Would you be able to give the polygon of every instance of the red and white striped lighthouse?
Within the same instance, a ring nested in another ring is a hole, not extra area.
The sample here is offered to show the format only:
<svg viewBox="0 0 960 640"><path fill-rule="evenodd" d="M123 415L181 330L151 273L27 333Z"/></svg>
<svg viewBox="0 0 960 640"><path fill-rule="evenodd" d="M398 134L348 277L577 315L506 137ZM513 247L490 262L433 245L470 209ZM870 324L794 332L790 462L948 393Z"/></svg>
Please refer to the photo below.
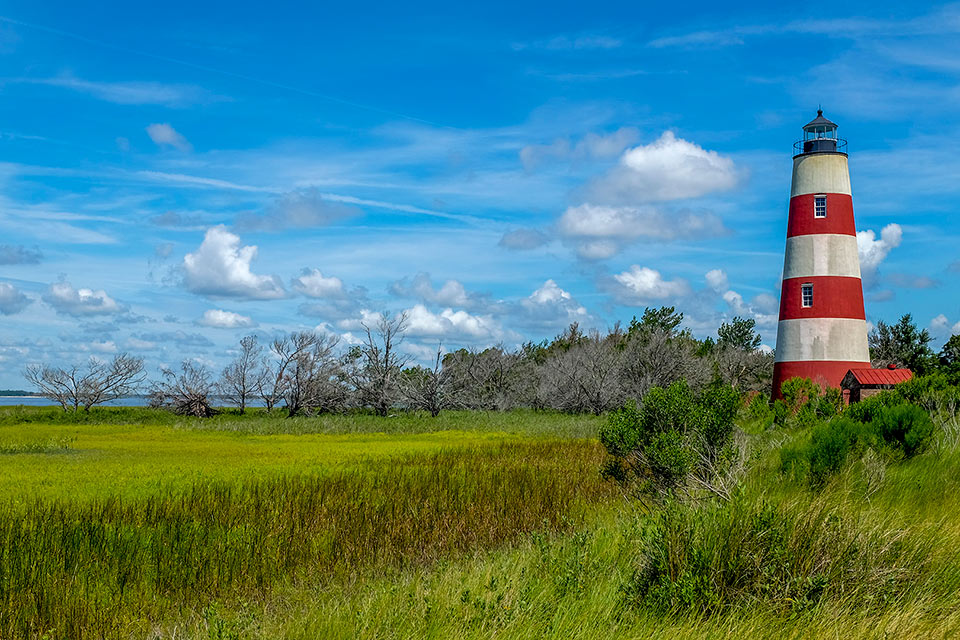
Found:
<svg viewBox="0 0 960 640"><path fill-rule="evenodd" d="M870 363L860 269L845 141L837 137L837 125L822 116L822 110L818 110L816 119L803 127L804 138L796 144L798 153L793 158L793 170L773 381L773 396L780 397L781 382L794 377L810 378L823 386L838 387L849 369L870 367Z"/></svg>

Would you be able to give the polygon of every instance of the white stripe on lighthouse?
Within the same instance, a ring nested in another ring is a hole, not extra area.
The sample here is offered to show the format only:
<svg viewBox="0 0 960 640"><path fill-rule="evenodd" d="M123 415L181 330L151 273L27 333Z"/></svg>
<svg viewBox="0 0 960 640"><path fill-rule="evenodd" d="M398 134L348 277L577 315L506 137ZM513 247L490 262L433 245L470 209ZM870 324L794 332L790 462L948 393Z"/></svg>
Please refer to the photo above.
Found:
<svg viewBox="0 0 960 640"><path fill-rule="evenodd" d="M793 172L791 197L800 195L826 193L851 194L847 157L838 153L826 153L801 156L795 158Z"/></svg>
<svg viewBox="0 0 960 640"><path fill-rule="evenodd" d="M829 361L855 361L868 363L870 361L865 320L841 318L806 318L783 320L779 321L776 354L776 362L831 360Z"/></svg>
<svg viewBox="0 0 960 640"><path fill-rule="evenodd" d="M856 236L837 234L812 234L789 237L786 242L785 258L783 279L801 277L828 276L861 277Z"/></svg>

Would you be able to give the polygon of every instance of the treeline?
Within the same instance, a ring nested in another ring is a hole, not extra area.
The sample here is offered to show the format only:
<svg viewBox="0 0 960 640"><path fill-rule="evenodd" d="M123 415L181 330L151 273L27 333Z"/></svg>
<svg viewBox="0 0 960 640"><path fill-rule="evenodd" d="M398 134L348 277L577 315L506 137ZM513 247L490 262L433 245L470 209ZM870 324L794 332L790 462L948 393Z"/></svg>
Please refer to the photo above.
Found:
<svg viewBox="0 0 960 640"><path fill-rule="evenodd" d="M696 339L680 326L684 316L673 307L648 308L625 327L619 323L607 332L583 331L576 322L552 340L526 343L512 350L501 345L480 350L461 349L444 354L439 344L431 366L413 365L401 346L406 336L407 317L385 315L374 325L366 327L362 344L342 347L337 337L297 331L264 344L253 335L241 339L235 358L219 373L189 358L177 368L161 370L159 379L148 381L143 359L122 353L108 363L92 360L84 367L63 368L40 364L26 368L23 375L43 394L67 410L82 410L147 389L151 405L198 417L213 415L217 398L243 413L254 402L269 410L281 409L289 416L367 409L381 416L397 409L423 410L435 416L444 409L508 410L521 407L598 414L643 398L650 389L685 380L692 390L723 381L741 391L768 391L772 374L773 354L761 352L754 319L735 318L719 327L717 339Z"/></svg>

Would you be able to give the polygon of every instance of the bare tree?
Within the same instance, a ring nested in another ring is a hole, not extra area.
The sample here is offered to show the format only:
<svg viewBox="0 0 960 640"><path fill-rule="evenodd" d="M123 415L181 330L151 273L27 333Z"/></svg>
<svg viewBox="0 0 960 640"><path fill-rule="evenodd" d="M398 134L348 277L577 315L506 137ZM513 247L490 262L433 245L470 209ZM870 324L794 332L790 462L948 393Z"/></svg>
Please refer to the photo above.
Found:
<svg viewBox="0 0 960 640"><path fill-rule="evenodd" d="M241 414L245 413L248 400L254 396L262 382L262 377L267 374L261 366L260 360L262 349L255 335L249 335L240 340L240 351L235 360L225 367L217 384L217 388L227 401L238 406Z"/></svg>
<svg viewBox="0 0 960 640"><path fill-rule="evenodd" d="M398 353L398 347L402 344L407 324L407 317L405 313L394 316L384 312L373 329L365 324L366 339L364 343L354 348L349 356L350 367L350 379L363 404L372 407L377 415L385 416L396 401L399 393L399 376L409 357Z"/></svg>
<svg viewBox="0 0 960 640"><path fill-rule="evenodd" d="M451 369L443 366L442 361L442 346L438 345L435 362L432 368L416 367L405 369L402 376L400 388L403 396L409 403L412 408L429 411L432 417L436 417L442 409L447 408L455 403L454 391L452 383Z"/></svg>
<svg viewBox="0 0 960 640"><path fill-rule="evenodd" d="M719 345L714 349L713 360L715 370L722 380L741 391L768 391L772 380L774 356L772 353L765 353L757 349L748 349Z"/></svg>
<svg viewBox="0 0 960 640"><path fill-rule="evenodd" d="M289 380L288 375L288 369L298 354L298 349L294 342L294 338L297 333L274 340L270 348L272 357L264 358L261 364L262 374L256 381L256 392L262 400L268 412L272 410L284 397Z"/></svg>
<svg viewBox="0 0 960 640"><path fill-rule="evenodd" d="M710 372L705 370L702 360L696 356L696 342L684 333L677 335L663 329L655 328L649 331L631 332L625 336L622 347L623 351L622 381L625 393L630 397L641 400L650 388L657 387L666 387L677 380L686 379L692 388L697 388L709 380Z"/></svg>
<svg viewBox="0 0 960 640"><path fill-rule="evenodd" d="M536 362L520 353L507 351L501 344L481 351L461 349L447 356L446 363L452 370L454 385L461 393L464 404L470 408L501 411L508 410L522 403L533 404L536 394Z"/></svg>
<svg viewBox="0 0 960 640"><path fill-rule="evenodd" d="M319 411L330 411L342 408L346 403L348 392L340 360L336 354L336 348L339 343L339 337L335 336L322 337L312 332L298 332L291 335L280 352L288 361L284 368L283 395L285 406L289 417L304 413Z"/></svg>
<svg viewBox="0 0 960 640"><path fill-rule="evenodd" d="M179 372L166 368L161 370L162 379L155 384L151 397L151 406L171 408L177 414L199 417L208 417L215 413L210 403L210 396L215 388L211 373L206 366L184 359Z"/></svg>
<svg viewBox="0 0 960 640"><path fill-rule="evenodd" d="M616 343L616 335L604 337L595 330L564 350L559 350L545 363L541 380L545 402L551 407L568 412L591 412L597 415L622 404L625 396L620 378L623 353Z"/></svg>
<svg viewBox="0 0 960 640"><path fill-rule="evenodd" d="M37 387L43 396L57 402L66 411L71 409L75 411L82 407L84 411L89 411L91 407L131 395L137 390L144 380L143 359L123 353L117 355L108 363L91 358L85 368L77 366L69 368L61 368L44 365L29 365L23 373L28 382Z"/></svg>

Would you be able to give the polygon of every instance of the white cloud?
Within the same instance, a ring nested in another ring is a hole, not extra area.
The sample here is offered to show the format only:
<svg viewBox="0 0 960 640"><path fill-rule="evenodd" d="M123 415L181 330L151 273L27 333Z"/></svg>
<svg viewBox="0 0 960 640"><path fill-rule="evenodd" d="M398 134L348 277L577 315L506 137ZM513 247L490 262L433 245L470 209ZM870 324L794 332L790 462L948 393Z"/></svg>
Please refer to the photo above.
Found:
<svg viewBox="0 0 960 640"><path fill-rule="evenodd" d="M203 316L195 323L199 325L216 328L244 328L256 326L256 323L249 317L233 312L215 309L211 309L204 312Z"/></svg>
<svg viewBox="0 0 960 640"><path fill-rule="evenodd" d="M611 257L620 251L621 247L618 243L612 240L590 240L577 243L576 247L578 256L586 260L601 260Z"/></svg>
<svg viewBox="0 0 960 640"><path fill-rule="evenodd" d="M705 280L710 290L719 295L726 305L732 315L754 319L759 327L772 328L776 326L779 317L778 300L773 296L766 293L757 294L748 304L740 293L730 289L727 273L721 269L712 269L705 274Z"/></svg>
<svg viewBox="0 0 960 640"><path fill-rule="evenodd" d="M902 240L902 228L897 223L890 223L882 229L879 240L873 230L866 230L857 232L857 244L862 275L866 286L875 285L875 278L878 267L886 258L891 250L899 246Z"/></svg>
<svg viewBox="0 0 960 640"><path fill-rule="evenodd" d="M152 351L158 349L159 345L155 342L141 339L134 337L129 337L125 344L126 348L134 352L145 351Z"/></svg>
<svg viewBox="0 0 960 640"><path fill-rule="evenodd" d="M462 307L474 305L475 301L467 292L463 284L456 280L451 279L444 282L439 289L435 288L428 273L421 272L410 280L406 278L392 283L389 288L390 292L397 296L418 298L424 301L445 306L457 306Z"/></svg>
<svg viewBox="0 0 960 640"><path fill-rule="evenodd" d="M424 337L451 337L456 336L474 339L490 339L500 334L500 330L491 317L472 315L463 310L455 310L447 308L438 313L431 312L421 303L405 311L407 315L408 331L410 335Z"/></svg>
<svg viewBox="0 0 960 640"><path fill-rule="evenodd" d="M275 276L259 275L252 273L251 264L257 254L257 246L240 246L240 238L226 229L222 224L208 230L201 245L196 252L188 254L183 259L184 285L192 292L211 297L234 297L258 299L275 299L285 297L286 292L279 278Z"/></svg>
<svg viewBox="0 0 960 640"><path fill-rule="evenodd" d="M105 340L101 341L92 341L86 346L91 352L109 354L116 353L118 350L114 341L110 340Z"/></svg>
<svg viewBox="0 0 960 640"><path fill-rule="evenodd" d="M335 324L340 330L363 331L364 327L375 328L377 324L383 317L381 313L372 311L368 309L361 309L358 317L343 318Z"/></svg>
<svg viewBox="0 0 960 640"><path fill-rule="evenodd" d="M571 294L559 287L553 279L548 279L544 284L530 295L527 300L534 304L541 305L549 303L572 300Z"/></svg>
<svg viewBox="0 0 960 640"><path fill-rule="evenodd" d="M187 152L192 150L192 146L186 138L178 132L168 123L154 123L146 126L146 132L154 143L161 147L172 147L182 151Z"/></svg>
<svg viewBox="0 0 960 640"><path fill-rule="evenodd" d="M0 282L0 314L7 315L15 314L21 311L30 304L31 300L12 284Z"/></svg>
<svg viewBox="0 0 960 640"><path fill-rule="evenodd" d="M119 304L103 290L94 290L87 288L75 289L69 282L61 281L51 285L43 295L43 300L53 307L58 313L67 315L81 316L115 314L125 311L124 307Z"/></svg>
<svg viewBox="0 0 960 640"><path fill-rule="evenodd" d="M242 230L254 230L277 231L289 228L309 228L327 226L344 219L358 215L362 212L357 208L334 200L335 196L320 193L317 189L311 188L291 192L278 197L263 214L248 213L237 216L236 227Z"/></svg>
<svg viewBox="0 0 960 640"><path fill-rule="evenodd" d="M663 300L682 297L691 293L691 289L687 281L682 279L668 280L664 279L660 272L651 268L632 265L629 270L612 276L618 285L618 293L622 300L639 303L655 300Z"/></svg>
<svg viewBox="0 0 960 640"><path fill-rule="evenodd" d="M726 272L720 269L714 269L706 273L705 278L709 287L715 291L721 293L729 289L728 278Z"/></svg>
<svg viewBox="0 0 960 640"><path fill-rule="evenodd" d="M720 236L729 233L720 218L710 212L696 213L688 211L676 211L666 212L650 205L634 207L583 204L567 209L558 221L557 229L561 236L574 242L580 256L586 259L602 259L612 256L629 243L640 240L672 240L680 238L695 238Z"/></svg>
<svg viewBox="0 0 960 640"><path fill-rule="evenodd" d="M932 319L929 326L931 332L937 337L943 339L947 338L952 335L960 334L960 321L956 322L951 325L949 320L944 314L940 314Z"/></svg>
<svg viewBox="0 0 960 640"><path fill-rule="evenodd" d="M571 160L612 158L619 154L636 141L638 137L638 131L631 127L623 127L609 134L603 134L589 133L575 143L566 138L559 138L550 144L542 144L528 145L522 148L519 154L521 162L527 171L532 171L548 160Z"/></svg>
<svg viewBox="0 0 960 640"><path fill-rule="evenodd" d="M590 238L609 238L670 240L683 237L697 237L722 235L728 232L719 218L711 213L697 214L684 211L666 213L651 206L633 207L624 207L584 204L574 207L569 207L561 217L558 224L560 232L567 237Z"/></svg>
<svg viewBox="0 0 960 640"><path fill-rule="evenodd" d="M159 105L171 107L183 107L193 104L203 104L225 99L197 86L173 84L164 84L156 82L140 81L103 82L86 80L68 75L64 75L55 78L33 79L25 79L21 82L59 87L86 93L104 101L126 105Z"/></svg>
<svg viewBox="0 0 960 640"><path fill-rule="evenodd" d="M619 166L608 174L594 182L589 189L591 202L634 204L694 198L733 188L739 180L739 175L732 159L722 156L716 152L705 150L696 144L677 137L669 130L653 143L628 150L622 155Z"/></svg>
<svg viewBox="0 0 960 640"><path fill-rule="evenodd" d="M518 309L515 314L517 322L524 326L530 327L541 331L564 327L573 322L588 322L592 319L586 308L579 303L569 292L563 289L552 279L548 279L544 284L519 302Z"/></svg>
<svg viewBox="0 0 960 640"><path fill-rule="evenodd" d="M339 278L332 276L324 276L319 269L310 269L304 268L299 277L293 279L291 285L295 290L308 297L315 298L337 298L342 297L345 293L343 282Z"/></svg>

